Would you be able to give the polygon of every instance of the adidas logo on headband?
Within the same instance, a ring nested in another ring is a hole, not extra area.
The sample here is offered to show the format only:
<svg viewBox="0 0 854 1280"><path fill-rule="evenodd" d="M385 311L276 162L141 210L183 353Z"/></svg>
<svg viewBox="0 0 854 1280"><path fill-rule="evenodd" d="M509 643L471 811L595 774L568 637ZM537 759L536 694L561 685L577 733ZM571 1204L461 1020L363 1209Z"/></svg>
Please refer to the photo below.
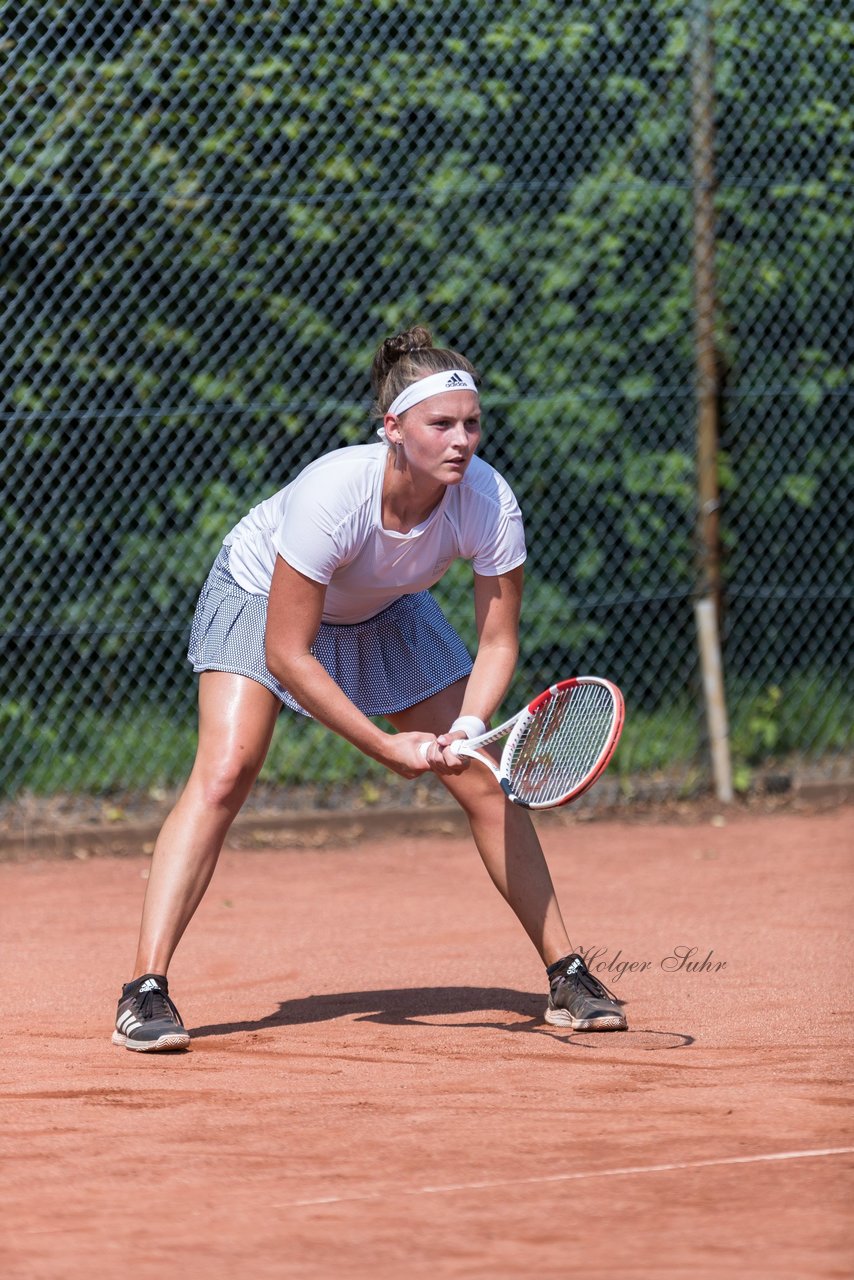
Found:
<svg viewBox="0 0 854 1280"><path fill-rule="evenodd" d="M441 394L448 390L466 389L477 394L477 387L474 379L469 372L457 369L438 372L418 379L407 387L390 405L387 413L397 415L401 414L414 405L431 396Z"/></svg>

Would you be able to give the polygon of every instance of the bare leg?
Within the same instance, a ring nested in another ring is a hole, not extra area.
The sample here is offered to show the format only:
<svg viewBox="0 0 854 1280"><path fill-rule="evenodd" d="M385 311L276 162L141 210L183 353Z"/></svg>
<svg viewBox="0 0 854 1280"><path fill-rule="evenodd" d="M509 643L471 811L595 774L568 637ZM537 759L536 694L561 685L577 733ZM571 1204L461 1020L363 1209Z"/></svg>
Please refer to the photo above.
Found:
<svg viewBox="0 0 854 1280"><path fill-rule="evenodd" d="M488 874L517 917L547 966L572 951L540 842L527 811L508 802L487 769L474 762L463 774L442 777L442 782L466 812L474 839ZM402 730L423 730L438 733L444 732L459 712L465 682L460 682L392 718L396 727Z"/></svg>
<svg viewBox="0 0 854 1280"><path fill-rule="evenodd" d="M147 973L166 974L173 952L207 889L229 828L254 783L266 756L282 703L257 681L229 673L203 672L199 684L199 738L195 762L187 785L163 826L156 843L145 898L134 977Z"/></svg>

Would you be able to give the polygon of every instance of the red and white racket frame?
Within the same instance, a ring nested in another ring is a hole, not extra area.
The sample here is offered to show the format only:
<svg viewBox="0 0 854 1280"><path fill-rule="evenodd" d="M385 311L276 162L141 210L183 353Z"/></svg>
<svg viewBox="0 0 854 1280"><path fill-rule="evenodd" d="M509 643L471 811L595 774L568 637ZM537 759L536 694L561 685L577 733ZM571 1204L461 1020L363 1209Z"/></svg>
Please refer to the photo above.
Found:
<svg viewBox="0 0 854 1280"><path fill-rule="evenodd" d="M590 788L605 770L613 755L620 738L625 718L625 703L620 689L607 679L591 676L579 676L560 681L545 690L523 709L501 725L476 738L455 740L450 747L452 753L476 759L487 766L493 773L510 801L529 809L544 809L560 807L576 799ZM507 776L507 765L518 741L528 725L542 707L560 692L584 685L594 685L607 689L613 698L614 714L611 732L597 759L587 774L571 791L561 798L541 803L521 801L513 792ZM492 757L479 749L502 738L509 730L509 735L502 751L501 760L498 766Z"/></svg>

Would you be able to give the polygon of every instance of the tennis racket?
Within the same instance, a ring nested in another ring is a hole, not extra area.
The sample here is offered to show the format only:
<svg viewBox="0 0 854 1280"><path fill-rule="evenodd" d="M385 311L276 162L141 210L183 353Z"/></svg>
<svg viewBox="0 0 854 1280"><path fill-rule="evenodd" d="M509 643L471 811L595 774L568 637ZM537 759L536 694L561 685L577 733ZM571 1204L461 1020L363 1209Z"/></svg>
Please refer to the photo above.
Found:
<svg viewBox="0 0 854 1280"><path fill-rule="evenodd" d="M475 738L455 740L449 749L455 754L470 757L484 763L494 774L509 800L528 809L545 809L564 805L584 793L606 769L618 742L624 721L624 699L619 689L607 680L583 675L553 684L511 719ZM499 762L481 749L508 735ZM425 756L430 744L426 743L420 748Z"/></svg>

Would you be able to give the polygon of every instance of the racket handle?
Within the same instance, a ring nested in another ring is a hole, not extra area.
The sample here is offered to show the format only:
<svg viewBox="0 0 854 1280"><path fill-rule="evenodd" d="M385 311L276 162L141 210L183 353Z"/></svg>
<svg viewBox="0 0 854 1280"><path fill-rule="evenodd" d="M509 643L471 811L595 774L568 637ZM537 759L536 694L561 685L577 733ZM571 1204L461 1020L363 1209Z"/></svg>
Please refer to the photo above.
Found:
<svg viewBox="0 0 854 1280"><path fill-rule="evenodd" d="M467 740L465 739L455 739L450 745L451 754L457 755L461 754L461 749ZM419 751L422 756L426 758L429 749L432 744L429 742L422 742L419 746Z"/></svg>

